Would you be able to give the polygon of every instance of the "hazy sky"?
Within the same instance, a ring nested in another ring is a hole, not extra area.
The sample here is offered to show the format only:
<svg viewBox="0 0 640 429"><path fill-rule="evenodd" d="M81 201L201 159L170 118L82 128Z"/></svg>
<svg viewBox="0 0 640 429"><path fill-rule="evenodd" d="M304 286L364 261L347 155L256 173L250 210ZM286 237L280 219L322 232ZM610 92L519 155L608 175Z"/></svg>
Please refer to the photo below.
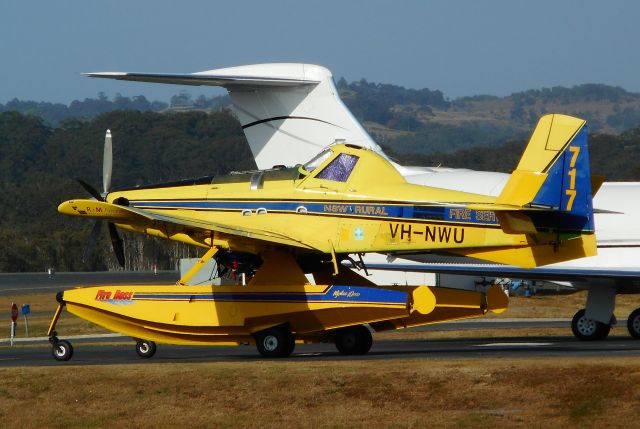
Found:
<svg viewBox="0 0 640 429"><path fill-rule="evenodd" d="M111 97L118 92L125 96L140 95L164 101L185 88L196 94L211 94L213 89L181 87L90 79L79 75L85 71L191 72L236 65L279 61L316 63L329 67L337 78L344 77L349 81L365 78L369 81L442 90L447 97L483 94L506 95L517 91L558 85L569 86L582 83L607 83L640 93L640 58L637 45L640 40L640 1L483 1L477 0L461 1L300 1L187 1L151 0L137 1L2 1L0 7L0 104L13 98L63 102L94 96L102 90Z"/></svg>

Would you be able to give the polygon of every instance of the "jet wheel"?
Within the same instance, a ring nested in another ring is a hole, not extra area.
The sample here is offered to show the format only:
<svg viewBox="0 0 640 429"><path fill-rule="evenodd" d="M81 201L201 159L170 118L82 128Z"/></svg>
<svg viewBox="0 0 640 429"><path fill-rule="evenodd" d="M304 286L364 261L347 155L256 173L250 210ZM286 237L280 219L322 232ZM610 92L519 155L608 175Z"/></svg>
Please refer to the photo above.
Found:
<svg viewBox="0 0 640 429"><path fill-rule="evenodd" d="M287 357L293 352L295 345L295 339L290 330L285 327L273 327L260 332L255 335L257 349L262 356L267 358L282 357Z"/></svg>
<svg viewBox="0 0 640 429"><path fill-rule="evenodd" d="M136 343L136 352L140 358L150 358L155 355L156 350L156 346L155 342L146 340L138 340Z"/></svg>
<svg viewBox="0 0 640 429"><path fill-rule="evenodd" d="M339 329L335 335L335 343L336 347L341 354L348 355L362 355L367 353L370 349L372 345L372 336L370 331L364 325L358 325Z"/></svg>
<svg viewBox="0 0 640 429"><path fill-rule="evenodd" d="M584 341L596 341L605 339L608 335L612 325L589 319L585 317L586 310L581 308L574 316L572 322L572 332L577 339Z"/></svg>
<svg viewBox="0 0 640 429"><path fill-rule="evenodd" d="M73 355L73 348L70 342L63 340L58 340L54 342L52 349L52 354L55 359L59 361L68 361Z"/></svg>
<svg viewBox="0 0 640 429"><path fill-rule="evenodd" d="M632 337L636 339L640 339L640 307L632 312L628 318L627 323L627 327L629 332Z"/></svg>

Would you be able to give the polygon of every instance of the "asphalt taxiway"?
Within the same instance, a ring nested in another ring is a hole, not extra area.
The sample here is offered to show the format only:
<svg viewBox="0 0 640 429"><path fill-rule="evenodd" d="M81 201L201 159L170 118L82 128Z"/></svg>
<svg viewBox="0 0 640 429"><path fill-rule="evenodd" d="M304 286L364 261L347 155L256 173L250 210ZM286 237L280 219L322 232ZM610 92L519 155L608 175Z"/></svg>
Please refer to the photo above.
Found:
<svg viewBox="0 0 640 429"><path fill-rule="evenodd" d="M281 360L294 361L315 361L355 359L360 360L463 358L511 358L556 357L561 359L587 357L640 357L640 341L623 336L614 336L600 342L581 342L572 337L541 337L427 340L376 340L370 352L361 356L341 356L332 344L321 344L297 345L293 355ZM51 346L41 341L28 344L22 343L10 348L6 343L0 347L0 367L75 365L106 365L121 364L199 362L249 362L263 359L252 345L229 347L224 346L198 347L176 346L159 344L156 355L149 359L142 359L135 353L133 341L125 337L111 337L91 339L85 338L71 339L74 349L74 357L69 362L58 362L51 356Z"/></svg>
<svg viewBox="0 0 640 429"><path fill-rule="evenodd" d="M0 296L7 295L55 292L81 286L94 286L114 284L174 284L179 278L179 274L175 271L139 272L131 272L116 271L112 272L76 272L46 273L0 273Z"/></svg>

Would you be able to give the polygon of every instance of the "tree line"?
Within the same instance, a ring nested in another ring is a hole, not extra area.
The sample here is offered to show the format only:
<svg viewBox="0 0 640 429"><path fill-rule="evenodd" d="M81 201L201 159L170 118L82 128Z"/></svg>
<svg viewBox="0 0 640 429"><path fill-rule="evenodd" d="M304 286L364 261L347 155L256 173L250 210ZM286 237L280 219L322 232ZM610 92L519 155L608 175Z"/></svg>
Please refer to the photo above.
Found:
<svg viewBox="0 0 640 429"><path fill-rule="evenodd" d="M456 168L467 168L483 171L494 171L510 173L514 170L523 152L528 140L522 139L509 141L495 146L477 146L460 149L454 152L420 153L397 152L392 146L383 146L384 150L402 165L429 166L440 166ZM635 128L618 135L598 134L594 133L589 135L589 149L592 174L604 176L607 181L640 181L640 128Z"/></svg>
<svg viewBox="0 0 640 429"><path fill-rule="evenodd" d="M68 118L53 126L41 118L16 112L0 112L0 272L41 271L51 268L61 271L114 269L117 265L105 232L99 241L91 259L83 262L82 257L92 226L91 222L59 215L56 209L59 203L70 198L89 197L75 179L80 178L100 190L102 178L102 154L105 130L111 129L114 141L113 187L140 185L204 176L224 174L232 170L248 170L256 167L239 123L233 115L224 109L216 112L189 111L161 113L150 111L121 110L103 113L92 119ZM418 135L441 141L440 151L430 152L422 149L429 143L398 145L392 141L384 143L385 150L402 164L410 165L460 167L480 170L509 172L515 167L526 142L526 137L490 129L483 131L492 139L489 147L471 131L458 130L457 140L469 140L471 146L459 145L434 126L428 133ZM609 180L640 180L640 128L635 128L618 135L590 134L592 173L605 176ZM124 234L128 269L174 268L178 257L197 254L194 249L163 241Z"/></svg>
<svg viewBox="0 0 640 429"><path fill-rule="evenodd" d="M91 270L104 270L117 267L105 229L90 260L83 263L82 257L93 224L85 219L70 218L57 213L57 205L67 199L89 197L75 179L80 178L98 189L102 188L102 155L105 130L111 128L114 144L113 188L169 181L192 177L223 174L235 169L256 168L238 121L226 111L211 113L193 112L170 114L130 111L115 111L100 115L91 120L66 119L56 127L49 126L40 118L15 112L0 112L0 272L43 271L50 267L60 271ZM124 235L125 247L131 249L127 261L127 269L174 268L177 255L196 254L195 250L157 240L145 239L135 235Z"/></svg>

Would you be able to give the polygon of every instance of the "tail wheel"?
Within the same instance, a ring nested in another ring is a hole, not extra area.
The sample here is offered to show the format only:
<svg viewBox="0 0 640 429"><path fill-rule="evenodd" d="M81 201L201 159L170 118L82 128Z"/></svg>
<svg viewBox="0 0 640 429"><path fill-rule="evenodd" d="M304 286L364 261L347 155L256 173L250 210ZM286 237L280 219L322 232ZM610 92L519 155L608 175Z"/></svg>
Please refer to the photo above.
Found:
<svg viewBox="0 0 640 429"><path fill-rule="evenodd" d="M282 357L287 357L292 353L295 346L295 339L289 329L285 327L273 327L255 334L257 349L262 356L267 358Z"/></svg>
<svg viewBox="0 0 640 429"><path fill-rule="evenodd" d="M582 309L575 314L572 321L572 331L575 337L583 341L596 341L605 339L608 335L612 325L589 319L585 317L586 309Z"/></svg>
<svg viewBox="0 0 640 429"><path fill-rule="evenodd" d="M150 358L155 355L156 350L156 346L155 342L146 340L138 340L136 343L136 353L142 358Z"/></svg>
<svg viewBox="0 0 640 429"><path fill-rule="evenodd" d="M366 354L370 349L372 345L372 338L371 333L364 325L356 325L338 330L335 334L335 343L336 347L341 354L350 355L359 355Z"/></svg>
<svg viewBox="0 0 640 429"><path fill-rule="evenodd" d="M73 347L68 341L64 340L57 340L53 345L52 350L52 354L55 359L59 361L68 361L73 355Z"/></svg>
<svg viewBox="0 0 640 429"><path fill-rule="evenodd" d="M640 339L640 307L631 313L627 321L627 327L629 332L632 337L636 339Z"/></svg>

